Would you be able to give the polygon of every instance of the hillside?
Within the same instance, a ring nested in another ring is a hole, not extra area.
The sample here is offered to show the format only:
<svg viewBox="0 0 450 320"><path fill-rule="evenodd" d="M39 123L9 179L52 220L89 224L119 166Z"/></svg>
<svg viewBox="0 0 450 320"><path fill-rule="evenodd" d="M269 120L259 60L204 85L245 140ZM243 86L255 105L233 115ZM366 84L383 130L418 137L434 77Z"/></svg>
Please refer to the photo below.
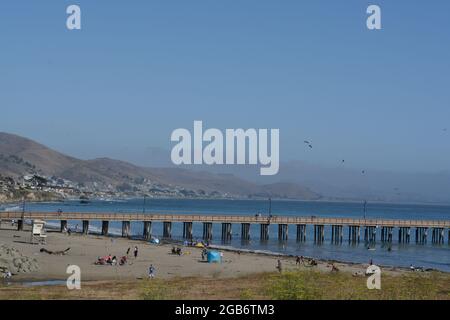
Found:
<svg viewBox="0 0 450 320"><path fill-rule="evenodd" d="M105 158L89 160L82 160L65 155L36 142L19 136L6 133L0 133L0 174L4 176L18 179L26 175L35 174L43 176L66 179L83 186L91 186L97 191L114 191L118 190L130 193L143 193L174 194L173 190L182 191L181 195L192 196L212 195L219 196L258 197L265 197L299 199L316 199L321 196L308 189L291 183L278 183L267 185L259 185L239 178L229 174L217 174L178 168L144 168L122 161Z"/></svg>

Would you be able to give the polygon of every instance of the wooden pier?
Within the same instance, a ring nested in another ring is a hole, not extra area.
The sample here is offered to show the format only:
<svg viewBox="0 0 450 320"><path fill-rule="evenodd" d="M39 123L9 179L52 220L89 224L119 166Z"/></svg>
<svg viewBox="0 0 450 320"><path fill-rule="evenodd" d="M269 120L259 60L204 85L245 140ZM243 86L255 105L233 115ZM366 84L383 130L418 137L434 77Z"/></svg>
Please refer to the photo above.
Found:
<svg viewBox="0 0 450 320"><path fill-rule="evenodd" d="M163 224L163 238L172 238L172 223L183 223L183 239L193 239L193 223L203 223L203 239L211 240L213 236L213 223L222 224L222 240L231 241L233 224L241 224L241 238L246 241L250 240L250 226L256 224L260 225L260 240L265 241L269 240L269 225L278 225L278 240L283 241L288 240L288 234L289 226L296 226L296 237L298 242L303 242L307 240L306 229L308 225L313 226L314 242L320 244L324 242L326 225L331 229L331 242L337 244L343 241L344 228L348 227L348 243L359 243L361 236L361 227L364 231L364 241L370 243L377 242L377 230L380 229L380 241L385 242L392 242L394 228L398 229L398 243L410 243L411 229L415 229L415 242L419 244L427 243L428 230L431 230L432 244L444 244L446 231L449 244L450 244L450 220L412 220L378 219L332 218L312 216L308 217L302 216L293 217L283 216L272 216L210 215L153 214L123 214L101 213L75 213L67 212L63 213L51 212L0 212L0 220L17 220L18 230L23 230L24 220L31 220L60 221L62 230L66 229L68 220L82 221L82 234L88 234L90 221L101 221L101 235L108 235L110 221L122 221L122 237L130 237L131 222L143 222L143 239L150 239L152 234L152 222L158 222Z"/></svg>

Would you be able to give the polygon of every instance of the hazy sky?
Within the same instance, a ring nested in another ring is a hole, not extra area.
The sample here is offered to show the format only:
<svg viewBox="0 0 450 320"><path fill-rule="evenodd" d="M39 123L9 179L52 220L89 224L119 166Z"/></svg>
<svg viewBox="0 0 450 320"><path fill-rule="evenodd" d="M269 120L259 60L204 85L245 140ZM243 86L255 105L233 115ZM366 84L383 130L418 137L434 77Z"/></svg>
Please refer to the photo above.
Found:
<svg viewBox="0 0 450 320"><path fill-rule="evenodd" d="M170 134L174 129L182 127L192 128L193 120L203 120L207 127L228 128L280 128L282 161L296 159L332 167L344 158L349 166L402 171L450 171L450 2L446 0L421 1L357 1L219 0L125 1L49 0L43 1L1 0L0 8L0 130L29 137L59 150L81 158L108 156L145 164L145 155L149 147L171 149ZM369 4L381 5L383 31L369 31L366 27L366 9ZM71 4L80 4L82 12L82 31L66 30L66 7ZM306 139L312 141L314 147L311 151L302 142Z"/></svg>

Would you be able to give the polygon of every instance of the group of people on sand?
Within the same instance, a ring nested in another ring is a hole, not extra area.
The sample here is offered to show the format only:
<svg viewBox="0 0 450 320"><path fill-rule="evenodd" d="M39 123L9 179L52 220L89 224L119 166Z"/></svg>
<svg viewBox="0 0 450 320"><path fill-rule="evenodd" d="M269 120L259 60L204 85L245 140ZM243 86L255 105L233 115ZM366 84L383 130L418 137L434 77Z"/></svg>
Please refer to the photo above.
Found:
<svg viewBox="0 0 450 320"><path fill-rule="evenodd" d="M122 256L119 261L116 256L113 256L110 254L106 256L102 257L98 257L97 261L94 263L97 265L118 265L122 266L127 264L128 263L128 259L131 249L132 248L128 248L128 249L125 256ZM133 250L133 254L135 259L137 259L139 250L137 246L135 246Z"/></svg>
<svg viewBox="0 0 450 320"><path fill-rule="evenodd" d="M188 240L184 241L183 245L187 247L199 247L197 246L208 247L210 245L209 241L204 241L200 240L194 241L186 241Z"/></svg>
<svg viewBox="0 0 450 320"><path fill-rule="evenodd" d="M118 260L116 256L109 255L104 257L99 257L95 263L95 265L109 265L113 266L118 265L122 266L128 264L128 262L129 256L131 252L131 248L128 248L125 255L120 258L120 260ZM148 277L151 279L155 278L156 274L156 268L151 264L148 269ZM139 250L137 246L136 245L133 249L133 253L134 259L137 259L139 254ZM176 255L177 254L181 255L181 251L182 250L178 248L180 251L176 250L175 247L172 250L173 253L175 248Z"/></svg>
<svg viewBox="0 0 450 320"><path fill-rule="evenodd" d="M317 266L318 264L316 260L311 258L305 258L302 256L296 256L296 264L297 266L301 265L306 266Z"/></svg>
<svg viewBox="0 0 450 320"><path fill-rule="evenodd" d="M127 264L128 259L127 256L125 256L121 257L119 261L118 261L116 256L112 256L110 253L108 256L103 257L99 257L95 263L97 265L109 265L113 266L114 265L118 265L122 266L126 264Z"/></svg>

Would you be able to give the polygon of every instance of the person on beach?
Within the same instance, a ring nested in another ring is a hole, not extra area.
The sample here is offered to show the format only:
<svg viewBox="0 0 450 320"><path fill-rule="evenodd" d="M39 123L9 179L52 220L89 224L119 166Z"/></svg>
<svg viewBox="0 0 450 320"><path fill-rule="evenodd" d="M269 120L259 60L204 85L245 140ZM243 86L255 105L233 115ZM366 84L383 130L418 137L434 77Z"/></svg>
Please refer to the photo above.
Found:
<svg viewBox="0 0 450 320"><path fill-rule="evenodd" d="M149 270L149 278L153 279L155 276L155 269L153 265L150 265Z"/></svg>
<svg viewBox="0 0 450 320"><path fill-rule="evenodd" d="M278 260L277 263L277 267L276 268L278 269L279 273L282 273L282 264L281 260Z"/></svg>
<svg viewBox="0 0 450 320"><path fill-rule="evenodd" d="M205 249L203 249L201 254L202 260L203 261L205 261L207 254L207 250Z"/></svg>
<svg viewBox="0 0 450 320"><path fill-rule="evenodd" d="M119 264L121 266L125 265L126 263L127 265L127 258L128 260L127 256L123 256L120 261Z"/></svg>
<svg viewBox="0 0 450 320"><path fill-rule="evenodd" d="M135 246L134 251L134 258L137 259L138 255L138 248L139 247Z"/></svg>
<svg viewBox="0 0 450 320"><path fill-rule="evenodd" d="M333 262L331 265L332 270L331 268L331 272L339 272L339 270L335 265Z"/></svg>
<svg viewBox="0 0 450 320"><path fill-rule="evenodd" d="M12 277L12 273L8 270L3 274L3 278L7 279L11 279Z"/></svg>
<svg viewBox="0 0 450 320"><path fill-rule="evenodd" d="M131 249L132 248L128 248L126 254L128 257Z"/></svg>

